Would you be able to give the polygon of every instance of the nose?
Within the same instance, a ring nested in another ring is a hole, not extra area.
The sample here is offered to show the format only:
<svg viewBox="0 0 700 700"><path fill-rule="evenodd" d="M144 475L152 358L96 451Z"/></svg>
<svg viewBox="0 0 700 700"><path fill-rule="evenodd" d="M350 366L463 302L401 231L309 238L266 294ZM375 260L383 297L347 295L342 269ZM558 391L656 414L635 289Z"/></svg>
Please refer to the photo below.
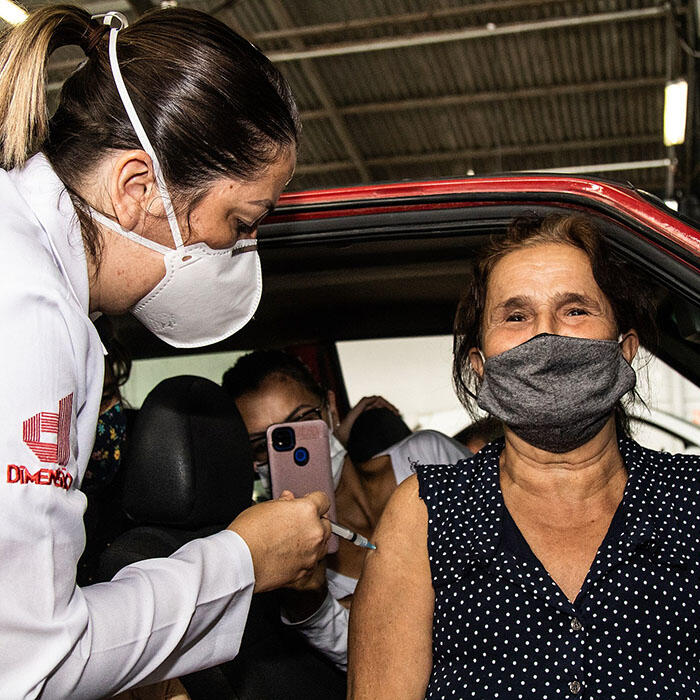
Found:
<svg viewBox="0 0 700 700"><path fill-rule="evenodd" d="M533 328L533 336L545 333L548 334L557 334L558 325L554 316L550 313L546 311L543 311L537 314Z"/></svg>

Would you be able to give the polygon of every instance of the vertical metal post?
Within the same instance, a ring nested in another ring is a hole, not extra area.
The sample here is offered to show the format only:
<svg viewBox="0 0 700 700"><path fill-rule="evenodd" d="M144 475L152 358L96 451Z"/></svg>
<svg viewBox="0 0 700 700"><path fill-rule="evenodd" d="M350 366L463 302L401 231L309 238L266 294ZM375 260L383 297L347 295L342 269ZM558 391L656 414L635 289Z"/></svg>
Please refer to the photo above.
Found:
<svg viewBox="0 0 700 700"><path fill-rule="evenodd" d="M697 122L697 74L694 57L685 57L687 69L688 91L687 119L686 123L685 164L683 178L684 192L686 196L691 195L693 187L694 170L696 159L697 139L695 133L695 126ZM697 51L700 13L700 0L696 0L695 3L689 3L687 10L687 24L686 40L689 46L693 51Z"/></svg>
<svg viewBox="0 0 700 700"><path fill-rule="evenodd" d="M675 40L674 18L671 4L666 4L666 23L665 27L666 39L666 78L667 82L673 80L674 66ZM675 172L677 165L677 160L674 146L667 146L667 157L669 161L669 165L667 170L665 196L666 199L673 199L675 187Z"/></svg>

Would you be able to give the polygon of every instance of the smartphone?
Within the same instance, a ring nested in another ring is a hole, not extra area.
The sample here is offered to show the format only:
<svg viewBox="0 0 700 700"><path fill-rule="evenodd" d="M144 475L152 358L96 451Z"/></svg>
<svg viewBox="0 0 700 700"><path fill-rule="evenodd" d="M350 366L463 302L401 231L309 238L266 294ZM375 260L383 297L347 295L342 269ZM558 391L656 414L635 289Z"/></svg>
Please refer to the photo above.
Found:
<svg viewBox="0 0 700 700"><path fill-rule="evenodd" d="M289 490L297 497L301 497L313 491L323 491L331 503L327 515L331 520L336 521L336 511L330 452L329 431L324 420L311 420L271 425L267 430L267 439L271 486L273 498L278 498L284 490ZM335 553L338 548L338 537L332 534L328 543L328 553Z"/></svg>

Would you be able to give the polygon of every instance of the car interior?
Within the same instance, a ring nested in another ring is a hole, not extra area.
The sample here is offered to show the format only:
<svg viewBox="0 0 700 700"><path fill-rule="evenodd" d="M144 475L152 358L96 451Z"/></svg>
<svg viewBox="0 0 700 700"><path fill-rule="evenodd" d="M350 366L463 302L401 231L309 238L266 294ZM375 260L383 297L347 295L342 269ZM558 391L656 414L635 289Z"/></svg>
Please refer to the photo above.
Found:
<svg viewBox="0 0 700 700"><path fill-rule="evenodd" d="M469 274L474 252L491 236L502 235L512 219L522 213L583 212L594 218L616 250L646 274L659 305L660 338L654 353L696 385L700 384L700 274L696 255L684 246L614 208L566 197L549 199L510 195L499 201L453 197L322 207L281 207L258 232L264 279L263 299L253 321L239 333L212 349L224 351L277 347L299 354L325 385L335 389L342 409L348 405L335 343L342 340L449 334L460 294ZM215 383L201 378L182 376L163 381L152 391L139 411L127 448L121 502L129 520L128 527L100 556L99 580L107 580L126 563L153 556L166 556L187 540L223 527L250 502L253 470L247 435L233 403ZM275 595L256 596L240 655L230 663L181 679L192 698L345 697L344 676L280 624ZM166 357L176 352L147 333L131 317L118 318L118 332L136 359Z"/></svg>
<svg viewBox="0 0 700 700"><path fill-rule="evenodd" d="M107 581L128 564L151 558L168 556L189 541L224 529L251 501L253 475L252 458L246 430L233 402L219 385L201 377L177 376L160 382L148 396L141 408L128 443L128 452L122 465L121 504L130 522L124 532L114 539L99 558L94 581ZM342 673L280 622L278 595L274 592L254 595L239 654L232 662L197 672L180 679L192 699L252 700L256 698L312 698L345 697L345 681Z"/></svg>

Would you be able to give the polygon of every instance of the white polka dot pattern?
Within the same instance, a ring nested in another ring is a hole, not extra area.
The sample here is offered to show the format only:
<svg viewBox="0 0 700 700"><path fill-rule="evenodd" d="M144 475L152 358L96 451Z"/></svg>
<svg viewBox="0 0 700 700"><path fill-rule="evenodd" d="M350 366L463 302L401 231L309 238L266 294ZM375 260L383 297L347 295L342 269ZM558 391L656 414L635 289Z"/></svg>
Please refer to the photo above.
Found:
<svg viewBox="0 0 700 700"><path fill-rule="evenodd" d="M525 549L509 546L503 528L516 527L505 510L498 478L498 458L504 442L493 442L474 457L452 466L417 466L421 497L428 508L428 545L435 597L433 628L433 667L426 698L538 699L579 698L662 700L700 698L700 565L700 456L659 454L628 440L620 440L620 448L629 476L622 501L579 594L572 605L525 544Z"/></svg>

